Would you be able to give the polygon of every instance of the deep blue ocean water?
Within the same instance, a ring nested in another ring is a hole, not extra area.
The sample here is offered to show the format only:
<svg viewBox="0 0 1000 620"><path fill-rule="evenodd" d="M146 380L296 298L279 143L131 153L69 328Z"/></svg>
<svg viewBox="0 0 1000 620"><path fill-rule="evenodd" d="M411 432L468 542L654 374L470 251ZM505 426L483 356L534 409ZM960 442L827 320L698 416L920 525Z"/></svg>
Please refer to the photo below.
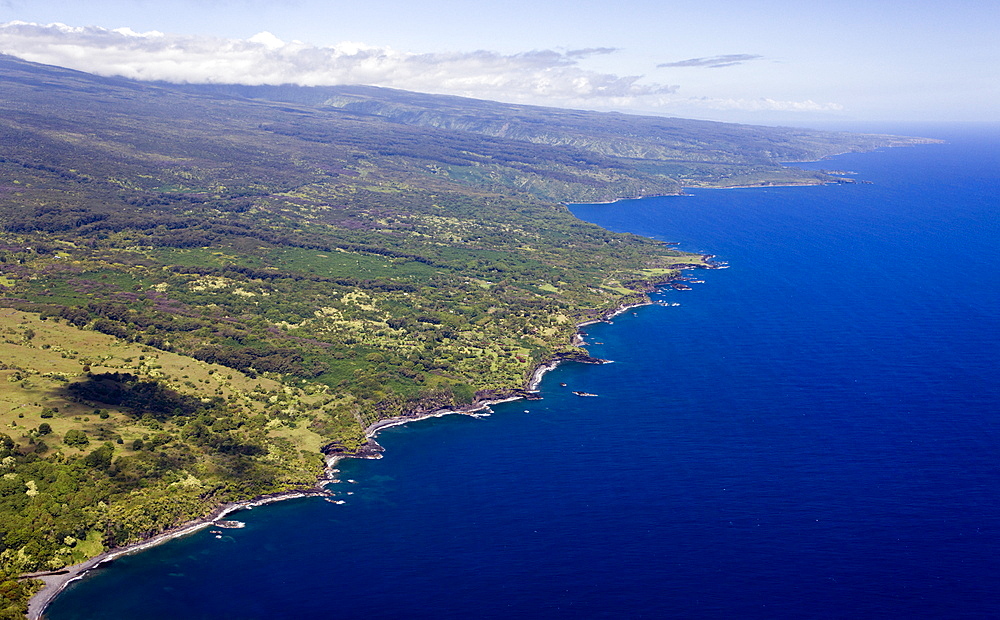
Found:
<svg viewBox="0 0 1000 620"><path fill-rule="evenodd" d="M379 435L385 459L341 463L344 506L313 499L296 500L238 513L248 526L218 539L204 531L114 563L71 587L48 610L52 620L148 618L611 618L987 618L1000 616L1000 282L1000 126L881 128L947 139L948 143L841 156L811 167L853 170L864 183L804 188L697 190L686 196L572 207L577 216L608 228L648 235L730 262L727 270L694 272L706 282L689 291L667 290L656 297L681 306L645 306L586 330L592 354L616 361L604 366L562 365L542 381L543 401L502 404L488 419L450 416L386 430ZM570 390L598 393L599 398L578 398Z"/></svg>

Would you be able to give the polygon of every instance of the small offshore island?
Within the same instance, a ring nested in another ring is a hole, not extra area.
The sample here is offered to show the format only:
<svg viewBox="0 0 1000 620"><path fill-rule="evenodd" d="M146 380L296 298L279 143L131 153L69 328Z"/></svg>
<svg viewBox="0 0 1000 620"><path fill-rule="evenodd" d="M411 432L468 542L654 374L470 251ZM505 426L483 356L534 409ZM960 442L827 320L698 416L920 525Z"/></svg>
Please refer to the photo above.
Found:
<svg viewBox="0 0 1000 620"><path fill-rule="evenodd" d="M511 398L532 398L540 374L562 360L599 363L575 343L578 327L648 301L648 292L676 280L682 269L711 266L710 259L635 235L614 233L576 219L560 201L611 202L624 197L681 194L683 188L843 183L838 176L783 167L779 162L814 160L838 153L925 142L918 139L736 125L517 106L364 87L327 88L153 85L39 65L0 55L0 333L0 516L1 616L36 616L67 581L111 558L214 523L249 504L323 492L337 458L378 455L372 436L383 427L452 412L473 412Z"/></svg>

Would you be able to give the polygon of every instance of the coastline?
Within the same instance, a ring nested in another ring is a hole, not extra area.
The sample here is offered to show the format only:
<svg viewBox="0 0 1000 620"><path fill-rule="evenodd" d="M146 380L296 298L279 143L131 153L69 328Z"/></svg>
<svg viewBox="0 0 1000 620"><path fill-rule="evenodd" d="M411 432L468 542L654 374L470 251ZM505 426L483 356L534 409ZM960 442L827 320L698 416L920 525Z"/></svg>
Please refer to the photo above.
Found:
<svg viewBox="0 0 1000 620"><path fill-rule="evenodd" d="M243 510L281 501L306 497L321 497L329 494L323 487L331 479L325 475L314 488L285 491L266 495L242 502L229 503L221 505L205 516L174 527L145 540L127 546L109 550L78 564L54 571L24 575L19 579L37 579L43 582L43 587L30 598L26 617L30 620L39 620L48 606L70 583L82 579L91 571L122 556L140 552L171 540L189 535L211 526L230 514ZM325 472L330 473L332 465L329 461Z"/></svg>
<svg viewBox="0 0 1000 620"><path fill-rule="evenodd" d="M451 415L469 415L474 417L490 410L490 406L524 399L537 400L537 390L545 374L555 369L564 361L576 361L580 363L602 364L610 361L584 356L578 357L556 356L535 366L528 380L525 389L511 392L496 398L476 401L464 407L444 408L381 420L371 425L364 430L371 443L379 431L389 428L423 420ZM631 309L652 304L652 302L622 304L611 310L604 312L601 317L576 324L576 331L571 339L572 346L580 346L583 340L580 328L599 323L607 323L613 318ZM366 455L361 458L382 458L380 454ZM668 284L670 280L656 284L657 288ZM336 457L349 457L357 455L336 455ZM702 255L706 261L713 255Z"/></svg>
<svg viewBox="0 0 1000 620"><path fill-rule="evenodd" d="M631 196L602 201L570 202L560 203L567 207L577 204L598 205L614 205L618 203L652 198L671 197L688 197L692 196L687 190L714 189L739 189L762 188L791 187L814 187L820 185L833 185L857 182L853 179L831 175L831 180L812 179L804 179L800 182L778 182L764 181L756 184L742 185L696 186L684 186L676 193L666 193ZM839 155L848 154L852 151L847 151L843 153L837 153L819 160L806 160L799 162L787 162L790 163L814 163Z"/></svg>
<svg viewBox="0 0 1000 620"><path fill-rule="evenodd" d="M602 364L610 361L586 356L575 357L558 355L535 366L528 380L525 389L511 392L496 398L476 401L464 407L444 408L381 420L365 428L365 434L371 443L379 431L389 428L423 420L451 415L469 415L474 417L490 411L490 406L524 399L538 400L537 390L545 374L556 369L562 362L575 361L581 363ZM576 331L571 339L572 346L581 346L583 339L580 328L599 323L610 323L613 318L631 309L655 303L650 301L639 303L622 304L611 310L605 311L600 318L592 319L576 324ZM374 454L364 455L360 458L381 458L379 446ZM711 268L707 261L715 255L702 255L707 264L698 268ZM674 277L657 284L653 289L668 285ZM336 458L349 457L356 457L360 455L336 455ZM682 268L694 268L692 264Z"/></svg>
<svg viewBox="0 0 1000 620"><path fill-rule="evenodd" d="M830 180L814 179L803 179L799 182L778 182L764 181L754 184L742 185L696 186L682 186L678 192L623 197L601 201L569 202L561 202L564 206L569 207L574 204L613 205L617 203L650 198L691 196L687 191L693 189L740 189L786 187L814 187L818 185L832 185L858 182L853 179L839 176L833 171L821 171L830 176ZM871 152L886 148L900 148L931 144L944 144L946 140L934 138L886 135L885 137L892 138L888 143L874 146L861 151L849 149L828 154L816 159L788 160L780 162L780 165L804 163L815 163L829 160L834 157L861 152ZM858 135L881 135L862 133Z"/></svg>
<svg viewBox="0 0 1000 620"><path fill-rule="evenodd" d="M564 361L576 361L581 363L602 364L610 361L582 355L577 357L565 355L557 355L535 367L527 380L525 389L518 390L489 399L474 402L464 407L445 408L382 420L371 425L364 431L370 442L356 454L337 454L323 453L325 463L324 474L312 488L284 491L258 497L247 501L223 504L204 516L167 530L145 540L123 547L108 550L83 562L54 571L23 575L18 579L37 579L43 582L44 586L29 599L27 616L28 620L40 620L48 606L70 583L82 579L93 570L122 556L140 552L171 540L192 534L217 522L232 513L276 502L310 496L320 497L330 495L324 488L332 479L331 474L337 462L343 458L381 458L382 449L375 440L377 433L384 429L433 418L457 414L475 416L491 411L489 406L524 399L538 399L537 390L545 374L555 369ZM580 347L584 340L580 329L589 325L606 322L631 309L654 303L648 300L640 303L623 303L602 313L600 317L576 324L576 331L570 340L572 345ZM705 265L680 265L677 270L696 268L713 268L708 261L714 255L701 255ZM647 293L669 284L675 278L668 278L651 286Z"/></svg>

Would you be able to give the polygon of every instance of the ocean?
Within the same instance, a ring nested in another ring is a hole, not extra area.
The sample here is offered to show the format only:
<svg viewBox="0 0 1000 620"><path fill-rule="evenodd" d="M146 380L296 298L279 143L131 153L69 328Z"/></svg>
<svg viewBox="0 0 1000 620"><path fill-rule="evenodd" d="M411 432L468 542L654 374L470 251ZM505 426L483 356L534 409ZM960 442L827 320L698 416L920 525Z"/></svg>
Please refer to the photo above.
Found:
<svg viewBox="0 0 1000 620"><path fill-rule="evenodd" d="M604 365L564 364L546 375L540 387L544 400L497 405L489 417L448 416L381 431L384 459L342 461L339 506L319 499L292 500L236 514L247 526L218 538L204 530L108 565L69 587L48 609L49 619L464 618L987 618L1000 616L1000 276L1000 125L922 125L872 130L944 138L946 143L846 155L804 166L853 171L858 184L690 191L690 195L571 207L581 220L678 243L681 249L716 255L729 269L690 272L700 280L690 291L663 290L654 297L666 304L640 307L584 329L591 354L615 361Z"/></svg>

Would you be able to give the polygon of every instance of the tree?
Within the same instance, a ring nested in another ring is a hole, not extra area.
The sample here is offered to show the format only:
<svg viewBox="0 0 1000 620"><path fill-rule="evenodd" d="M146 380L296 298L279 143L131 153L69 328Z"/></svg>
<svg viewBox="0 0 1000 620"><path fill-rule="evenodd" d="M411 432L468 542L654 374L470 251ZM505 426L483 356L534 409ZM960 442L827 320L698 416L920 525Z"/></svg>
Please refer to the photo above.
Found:
<svg viewBox="0 0 1000 620"><path fill-rule="evenodd" d="M84 462L91 467L98 469L106 470L110 468L112 463L113 448L110 444L106 444L93 451L84 458Z"/></svg>
<svg viewBox="0 0 1000 620"><path fill-rule="evenodd" d="M89 445L89 440L83 431L76 429L70 429L65 435L63 440L65 444L69 445L69 446L82 448Z"/></svg>

